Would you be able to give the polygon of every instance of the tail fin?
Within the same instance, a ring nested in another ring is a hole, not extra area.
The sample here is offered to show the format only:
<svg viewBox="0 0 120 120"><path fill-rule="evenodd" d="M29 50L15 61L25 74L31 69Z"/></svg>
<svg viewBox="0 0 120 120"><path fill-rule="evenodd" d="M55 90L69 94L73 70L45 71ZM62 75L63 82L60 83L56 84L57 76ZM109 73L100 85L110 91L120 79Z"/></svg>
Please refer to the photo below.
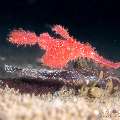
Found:
<svg viewBox="0 0 120 120"><path fill-rule="evenodd" d="M24 29L20 29L18 30L14 30L10 33L9 38L9 42L13 43L11 44L24 45L33 45L37 43L37 40L38 38L35 33L34 33L27 31L22 30Z"/></svg>

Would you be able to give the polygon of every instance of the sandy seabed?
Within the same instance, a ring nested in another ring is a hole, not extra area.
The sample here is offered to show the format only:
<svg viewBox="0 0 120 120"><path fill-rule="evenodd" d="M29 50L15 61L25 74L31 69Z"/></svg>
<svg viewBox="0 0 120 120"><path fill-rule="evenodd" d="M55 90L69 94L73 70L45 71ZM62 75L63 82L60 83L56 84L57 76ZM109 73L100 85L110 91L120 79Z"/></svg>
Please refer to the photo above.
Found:
<svg viewBox="0 0 120 120"><path fill-rule="evenodd" d="M120 93L118 92L115 93L111 95L105 95L98 98L91 98L85 95L75 95L75 94L74 90L70 89L71 90L61 89L60 91L56 92L53 94L48 93L48 94L41 95L27 94L28 93L21 94L18 89L18 91L14 89L7 86L4 88L0 88L0 120L119 120L120 118Z"/></svg>

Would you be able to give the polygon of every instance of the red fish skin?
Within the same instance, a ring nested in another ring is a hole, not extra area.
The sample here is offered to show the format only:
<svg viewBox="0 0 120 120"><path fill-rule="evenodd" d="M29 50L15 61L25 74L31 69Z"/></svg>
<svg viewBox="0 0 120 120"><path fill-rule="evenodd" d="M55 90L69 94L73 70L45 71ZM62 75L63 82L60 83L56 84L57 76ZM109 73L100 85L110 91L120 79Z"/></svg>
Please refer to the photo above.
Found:
<svg viewBox="0 0 120 120"><path fill-rule="evenodd" d="M11 42L13 44L17 44L18 46L22 45L26 45L24 46L29 45L33 45L37 44L38 39L38 35L37 37L36 34L34 32L26 31L22 29L17 29L19 30L14 30L11 32L10 32L9 36L9 40L8 38L9 42Z"/></svg>
<svg viewBox="0 0 120 120"><path fill-rule="evenodd" d="M62 26L60 25L55 25L52 27L52 31L53 31L57 34L61 35L63 38L67 39L71 38L68 32L69 31Z"/></svg>
<svg viewBox="0 0 120 120"><path fill-rule="evenodd" d="M113 62L106 59L99 55L91 45L87 43L81 43L76 40L76 39L69 35L68 31L63 27L60 25L55 25L52 29L55 33L60 35L64 39L55 38L49 35L49 33L43 33L38 36L34 33L28 31L20 30L15 30L10 33L9 37L9 41L14 44L21 45L33 45L38 44L40 48L44 49L45 50L45 54L43 56L40 60L42 63L52 68L64 68L70 60L74 60L78 58L84 58L91 59L96 63L108 68L112 68L116 69L120 67L120 62L116 63Z"/></svg>

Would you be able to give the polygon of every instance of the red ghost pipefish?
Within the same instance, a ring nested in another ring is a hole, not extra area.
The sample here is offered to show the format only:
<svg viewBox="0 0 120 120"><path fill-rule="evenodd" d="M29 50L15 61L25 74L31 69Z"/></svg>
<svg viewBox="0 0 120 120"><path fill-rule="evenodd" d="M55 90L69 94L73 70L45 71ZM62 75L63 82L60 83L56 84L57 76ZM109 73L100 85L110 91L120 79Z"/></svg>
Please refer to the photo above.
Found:
<svg viewBox="0 0 120 120"><path fill-rule="evenodd" d="M12 31L9 36L9 40L12 44L23 45L33 45L38 44L40 48L44 49L45 51L45 53L42 57L40 61L41 62L46 65L52 68L61 68L65 67L70 60L74 60L78 58L84 58L91 59L96 63L100 64L100 65L108 68L112 68L116 69L120 67L120 62L116 63L115 63L104 58L98 54L90 44L86 43L85 44L77 41L74 37L70 36L68 32L65 28L60 25L55 25L54 27L53 25L52 31L53 31L61 36L61 38L57 38L50 36L50 34L46 32L44 33L42 33L38 36L34 33L33 32L25 31L21 29L15 30Z"/></svg>

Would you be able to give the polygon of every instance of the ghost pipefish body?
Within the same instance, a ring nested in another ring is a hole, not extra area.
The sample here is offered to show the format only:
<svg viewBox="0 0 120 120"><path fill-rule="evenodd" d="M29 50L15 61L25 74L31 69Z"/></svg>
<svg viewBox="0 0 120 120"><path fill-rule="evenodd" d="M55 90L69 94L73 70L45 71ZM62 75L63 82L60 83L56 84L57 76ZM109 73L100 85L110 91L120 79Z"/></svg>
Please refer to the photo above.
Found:
<svg viewBox="0 0 120 120"><path fill-rule="evenodd" d="M47 66L51 67L52 68L58 68L62 69L63 68L67 65L69 61L79 59L77 58L81 58L85 59L85 58L93 60L95 63L99 64L104 67L116 69L120 68L120 62L116 63L115 63L104 58L98 54L90 44L86 43L85 44L83 43L78 42L76 39L69 35L68 31L63 27L60 25L55 25L52 29L55 33L61 36L61 38L57 38L50 36L50 34L46 32L41 34L38 37L35 33L28 31L24 31L23 29L15 30L12 31L9 36L9 42L13 44L17 44L18 46L23 45L33 45L38 44L40 48L44 49L45 51L45 53L40 60L40 62L41 62Z"/></svg>

